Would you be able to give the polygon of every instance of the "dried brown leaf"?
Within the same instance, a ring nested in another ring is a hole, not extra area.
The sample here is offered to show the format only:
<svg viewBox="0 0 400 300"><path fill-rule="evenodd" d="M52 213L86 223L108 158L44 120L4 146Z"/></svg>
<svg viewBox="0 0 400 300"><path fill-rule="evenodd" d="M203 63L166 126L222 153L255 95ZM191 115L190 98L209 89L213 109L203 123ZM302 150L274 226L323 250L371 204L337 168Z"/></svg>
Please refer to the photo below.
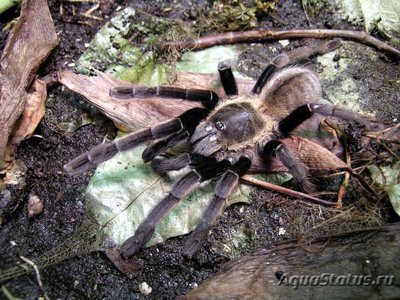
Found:
<svg viewBox="0 0 400 300"><path fill-rule="evenodd" d="M19 145L21 141L22 141L32 136L33 133L39 123L43 117L45 112L45 102L47 95L46 83L42 80L36 79L33 84L32 91L28 94L24 110L15 125L12 132L10 144L15 147Z"/></svg>

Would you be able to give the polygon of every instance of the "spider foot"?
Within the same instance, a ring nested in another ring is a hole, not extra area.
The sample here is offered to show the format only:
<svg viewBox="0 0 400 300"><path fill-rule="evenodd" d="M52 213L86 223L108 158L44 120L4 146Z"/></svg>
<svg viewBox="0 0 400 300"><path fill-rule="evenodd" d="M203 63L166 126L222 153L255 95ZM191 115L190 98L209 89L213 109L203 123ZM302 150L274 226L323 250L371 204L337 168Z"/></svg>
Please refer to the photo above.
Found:
<svg viewBox="0 0 400 300"><path fill-rule="evenodd" d="M286 166L293 177L294 182L299 185L302 190L308 193L315 191L315 187L310 181L308 177L308 172L304 164L300 160L294 152L282 142L278 140L270 140L264 147L263 151L263 155L264 159L268 162L272 157L276 157Z"/></svg>
<svg viewBox="0 0 400 300"><path fill-rule="evenodd" d="M150 129L144 129L128 135L115 142L101 144L82 154L77 157L69 162L64 166L64 171L70 175L74 175L85 171L91 167L96 166L96 165L109 159L119 152L136 146L144 142L152 137L152 133Z"/></svg>
<svg viewBox="0 0 400 300"><path fill-rule="evenodd" d="M124 242L121 247L120 252L123 257L127 258L133 255L138 251L144 247L146 243L150 240L153 235L155 230L155 226L147 226L149 225L142 223L143 226L139 226L139 227L135 233L135 235L131 237Z"/></svg>
<svg viewBox="0 0 400 300"><path fill-rule="evenodd" d="M239 159L237 163L235 164L224 173L219 180L216 185L213 198L203 215L202 219L200 223L193 232L186 243L183 252L186 257L191 258L201 247L204 243L207 237L209 231L214 225L226 206L226 200L238 184L239 182L239 178L245 174L250 167L251 163L249 159L243 156Z"/></svg>
<svg viewBox="0 0 400 300"><path fill-rule="evenodd" d="M210 224L202 223L192 232L189 238L185 244L183 252L183 255L190 259L202 246L206 240L208 235L209 231L213 224Z"/></svg>
<svg viewBox="0 0 400 300"><path fill-rule="evenodd" d="M176 182L167 196L157 204L143 222L138 227L134 235L125 241L122 245L120 251L122 256L126 257L126 258L131 256L144 247L151 238L157 225L174 207L178 203L201 182L201 177L196 171L192 171Z"/></svg>

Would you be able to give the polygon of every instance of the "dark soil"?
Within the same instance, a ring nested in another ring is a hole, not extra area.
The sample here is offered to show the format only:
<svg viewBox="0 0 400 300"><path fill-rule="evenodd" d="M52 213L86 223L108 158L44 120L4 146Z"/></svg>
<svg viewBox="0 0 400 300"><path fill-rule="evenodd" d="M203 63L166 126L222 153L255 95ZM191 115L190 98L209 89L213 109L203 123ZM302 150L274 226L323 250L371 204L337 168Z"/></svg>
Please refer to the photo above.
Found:
<svg viewBox="0 0 400 300"><path fill-rule="evenodd" d="M218 247L229 235L230 230L239 223L247 230L257 234L258 238L253 243L256 247L283 239L276 236L277 229L283 223L279 206L280 201L284 201L281 197L267 192L257 191L259 201L255 201L250 205L235 205L227 209L204 248L192 259L186 259L180 253L186 237L174 238L162 244L141 251L137 256L143 266L132 279L119 272L103 253L99 252L83 255L40 270L43 290L39 288L34 274L13 280L5 285L14 296L25 299L36 299L45 293L52 299L140 299L172 299L184 294L218 271L222 264L231 258ZM72 158L102 141L107 134L115 134L115 129L106 121L101 125L87 125L72 133L64 133L56 126L67 118L76 119L81 113L96 114L95 110L88 108L79 96L72 98L60 86L51 91L46 109L46 115L35 132L36 136L22 143L15 157L26 165L25 185L11 191L17 202L14 212L8 215L6 222L0 229L0 270L20 263L19 255L33 259L59 244L76 232L86 216L84 192L91 174L69 177L62 172L63 165ZM59 39L59 45L40 71L41 76L75 61L85 51L85 43L89 42L97 31L113 14L118 8L129 5L129 1L101 1L99 8L92 14L102 20L87 18L79 14L90 8L93 4L75 3L66 1L48 0ZM328 10L322 9L315 17L311 15L309 23L299 1L280 1L275 11L267 16L260 16L259 27L280 29L299 28L349 28L348 24L334 18ZM147 1L134 1L134 6L154 15L192 22L197 16L191 0L157 1L154 5ZM265 57L254 57L250 52L242 54L242 71L253 76L260 73L266 62L274 53L265 50ZM44 212L32 220L27 218L27 199L29 194L36 194L44 203ZM1 28L19 14L18 9L11 9L0 21ZM152 294L144 296L138 291L141 282L147 282L152 288ZM6 36L5 32L0 32L0 47L3 48ZM208 8L207 1L198 1L198 7ZM294 42L292 46L297 46L304 42ZM275 43L276 48L282 49L279 43Z"/></svg>

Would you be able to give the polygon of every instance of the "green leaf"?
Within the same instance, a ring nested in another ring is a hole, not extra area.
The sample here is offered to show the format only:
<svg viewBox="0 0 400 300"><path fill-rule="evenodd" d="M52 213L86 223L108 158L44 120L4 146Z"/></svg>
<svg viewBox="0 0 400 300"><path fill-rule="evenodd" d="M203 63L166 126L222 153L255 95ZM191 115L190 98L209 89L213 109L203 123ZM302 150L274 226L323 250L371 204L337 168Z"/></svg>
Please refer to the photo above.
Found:
<svg viewBox="0 0 400 300"><path fill-rule="evenodd" d="M392 165L384 166L380 166L372 165L368 167L368 169L371 175L370 175L377 185L381 187L387 194L390 201L396 213L400 216L400 164L397 163Z"/></svg>
<svg viewBox="0 0 400 300"><path fill-rule="evenodd" d="M1 14L12 7L21 2L21 0L0 0L0 14Z"/></svg>
<svg viewBox="0 0 400 300"><path fill-rule="evenodd" d="M87 207L96 218L104 227L104 237L106 245L119 245L134 234L137 227L149 213L156 204L161 201L171 188L172 184L188 170L173 172L164 176L160 176L153 171L150 164L145 164L141 158L141 154L145 147L138 147L130 151L121 153L106 162L99 165L87 188ZM213 183L202 185L173 209L171 213L157 226L156 231L148 246L161 242L171 237L188 233L195 228L203 212L208 205L213 193ZM230 202L248 202L251 189L246 186L241 186L230 198Z"/></svg>
<svg viewBox="0 0 400 300"><path fill-rule="evenodd" d="M394 43L400 44L400 1L396 0L337 0L338 5L340 6L342 15L349 21L353 23L360 24L363 22L366 32L371 32L376 29L380 31L385 36Z"/></svg>

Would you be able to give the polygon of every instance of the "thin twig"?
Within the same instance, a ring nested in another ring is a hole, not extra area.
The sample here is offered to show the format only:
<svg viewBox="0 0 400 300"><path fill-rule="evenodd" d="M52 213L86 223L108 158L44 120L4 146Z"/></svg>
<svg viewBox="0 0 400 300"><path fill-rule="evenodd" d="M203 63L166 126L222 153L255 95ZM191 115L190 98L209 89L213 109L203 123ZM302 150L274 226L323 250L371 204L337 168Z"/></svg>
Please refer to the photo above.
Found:
<svg viewBox="0 0 400 300"><path fill-rule="evenodd" d="M349 150L347 144L347 140L346 135L342 132L344 131L340 130L338 126L334 124L330 124L331 123L326 120L325 122L333 129L337 140L341 142L343 148L345 159L345 161L349 169L351 169L351 158ZM350 177L350 173L347 171L345 171L343 180L339 188L338 193L336 208L341 209L343 205L343 199L347 189L349 183Z"/></svg>
<svg viewBox="0 0 400 300"><path fill-rule="evenodd" d="M194 50L198 50L218 45L241 43L259 43L271 40L279 40L295 38L313 38L317 39L334 38L340 38L353 41L358 42L396 56L400 61L400 50L397 49L363 31L342 30L320 29L301 29L299 30L276 31L272 30L256 30L240 32L231 32L207 36L190 41L180 41L160 43L155 45L155 48L160 50L173 48L180 50L190 48Z"/></svg>
<svg viewBox="0 0 400 300"><path fill-rule="evenodd" d="M394 130L399 129L400 125L400 123L395 125L384 129L380 131L368 132L367 132L364 134L365 136L379 140L383 140L389 143L394 143L398 144L400 143L398 138L395 137L390 139L389 138L385 138L384 135L390 131Z"/></svg>
<svg viewBox="0 0 400 300"><path fill-rule="evenodd" d="M46 300L50 300L50 298L49 298L44 290L40 275L39 270L36 264L31 260L23 256L20 256L21 261L22 260L29 265L34 269L37 281L39 287L43 293L44 297Z"/></svg>
<svg viewBox="0 0 400 300"><path fill-rule="evenodd" d="M97 10L100 6L100 4L98 3L94 5L91 8L86 11L87 12L82 13L82 15L88 18L91 18L97 20L104 20L101 17L93 16L92 13Z"/></svg>
<svg viewBox="0 0 400 300"><path fill-rule="evenodd" d="M290 196L298 198L306 199L325 205L331 206L335 206L336 204L337 203L328 201L300 192L296 191L277 185L260 180L257 179L248 175L245 175L240 179L246 183L267 189L273 191Z"/></svg>
<svg viewBox="0 0 400 300"><path fill-rule="evenodd" d="M350 177L350 173L349 172L345 172L344 178L339 188L338 195L337 199L336 208L340 209L343 205L343 199L348 186Z"/></svg>

